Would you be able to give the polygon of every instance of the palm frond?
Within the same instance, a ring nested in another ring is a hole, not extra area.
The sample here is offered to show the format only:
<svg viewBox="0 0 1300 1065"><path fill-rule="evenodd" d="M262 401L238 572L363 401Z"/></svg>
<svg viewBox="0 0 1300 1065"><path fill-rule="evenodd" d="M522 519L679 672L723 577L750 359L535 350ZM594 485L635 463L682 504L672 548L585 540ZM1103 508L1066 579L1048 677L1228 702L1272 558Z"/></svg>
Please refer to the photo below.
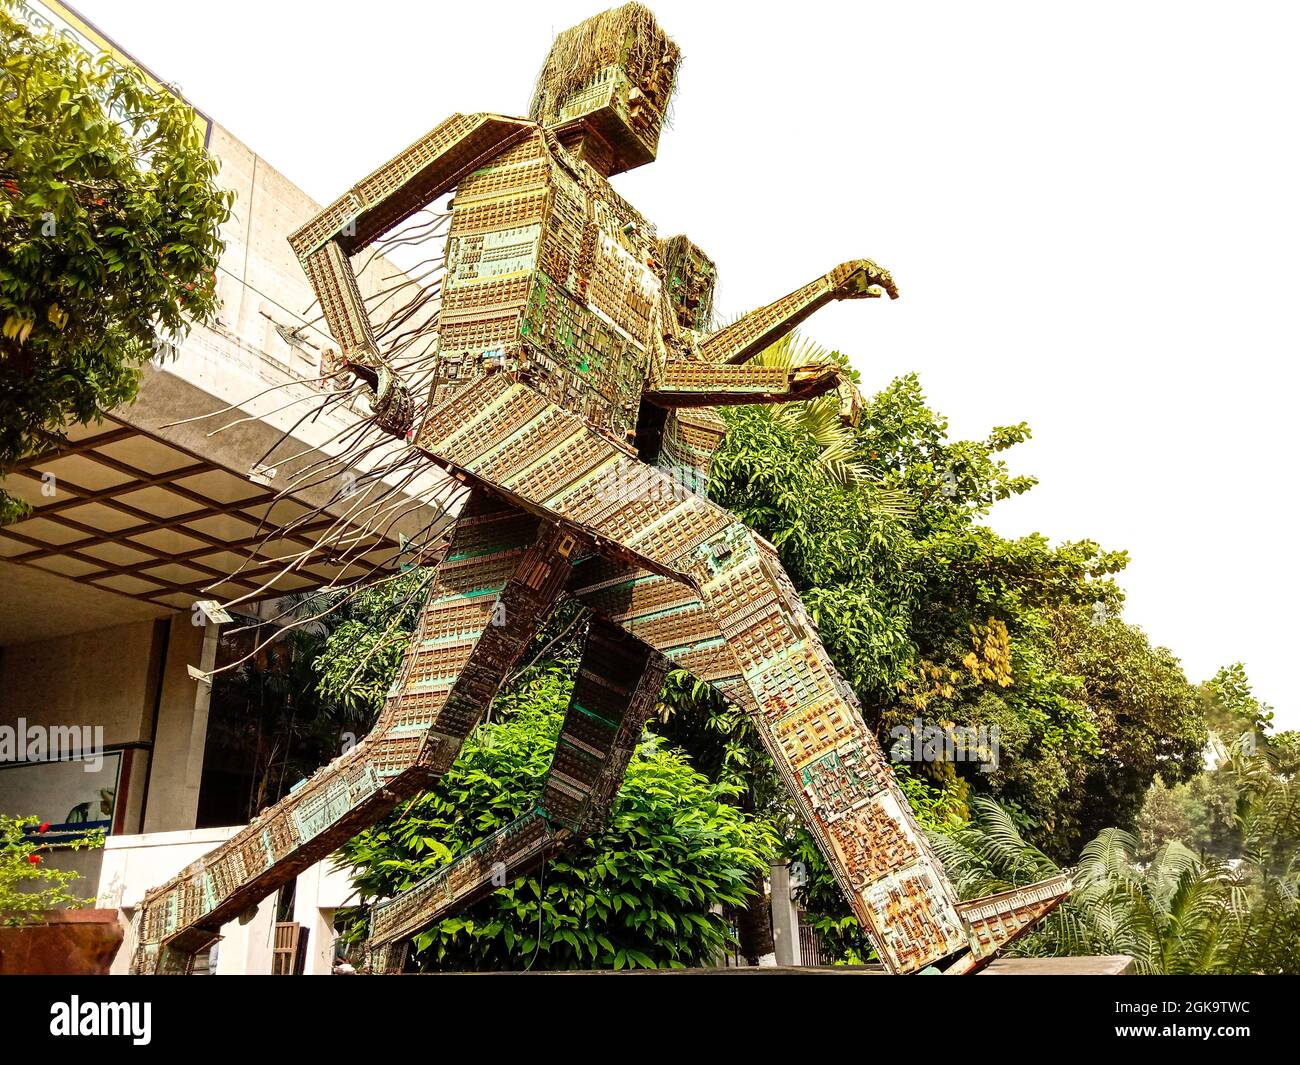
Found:
<svg viewBox="0 0 1300 1065"><path fill-rule="evenodd" d="M810 401L770 405L757 408L766 417L788 429L808 434L818 446L817 468L830 482L850 487L876 484L876 489L870 496L871 507L878 513L903 518L911 516L915 510L914 501L904 492L880 487L878 474L861 458L853 429L841 419L838 392L831 392ZM763 366L787 368L798 366L838 363L836 356L817 342L794 331L783 337L753 357L751 363Z"/></svg>

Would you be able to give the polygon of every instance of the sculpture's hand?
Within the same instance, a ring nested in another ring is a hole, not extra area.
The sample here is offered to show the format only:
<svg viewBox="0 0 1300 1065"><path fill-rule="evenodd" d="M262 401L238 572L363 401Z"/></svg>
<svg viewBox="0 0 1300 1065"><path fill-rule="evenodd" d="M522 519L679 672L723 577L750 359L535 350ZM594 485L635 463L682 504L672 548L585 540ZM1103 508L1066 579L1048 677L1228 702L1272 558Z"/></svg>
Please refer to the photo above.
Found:
<svg viewBox="0 0 1300 1065"><path fill-rule="evenodd" d="M860 259L846 262L833 269L830 275L836 299L878 298L885 292L893 299L898 298L899 293L890 273L870 260Z"/></svg>
<svg viewBox="0 0 1300 1065"><path fill-rule="evenodd" d="M856 427L861 417L864 401L856 385L846 376L837 364L825 364L816 364L793 368L791 372L791 395L799 399L814 398L832 390L836 391L838 402L838 417L845 426Z"/></svg>
<svg viewBox="0 0 1300 1065"><path fill-rule="evenodd" d="M844 379L840 383L837 389L837 393L839 401L839 418L842 424L855 429L860 422L863 411L864 400L856 385L851 381Z"/></svg>
<svg viewBox="0 0 1300 1065"><path fill-rule="evenodd" d="M808 365L792 367L790 373L789 399L800 401L814 398L839 387L844 380L840 367L833 363L819 363Z"/></svg>
<svg viewBox="0 0 1300 1065"><path fill-rule="evenodd" d="M368 386L366 398L379 426L397 435L404 435L410 427L414 417L414 405L407 387L379 351L367 346L333 357L333 361Z"/></svg>

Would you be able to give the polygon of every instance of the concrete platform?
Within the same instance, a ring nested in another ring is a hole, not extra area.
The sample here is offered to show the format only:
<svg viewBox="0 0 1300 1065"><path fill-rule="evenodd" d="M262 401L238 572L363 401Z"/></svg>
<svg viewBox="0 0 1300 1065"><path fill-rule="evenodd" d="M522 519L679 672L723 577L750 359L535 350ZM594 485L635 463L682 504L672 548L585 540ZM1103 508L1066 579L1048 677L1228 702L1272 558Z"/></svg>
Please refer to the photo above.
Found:
<svg viewBox="0 0 1300 1065"><path fill-rule="evenodd" d="M835 976L873 976L888 975L879 965L847 966L800 967L782 966L673 969L595 970L484 973L426 974L422 975L523 975L546 976L592 975L637 976L686 975L713 976L746 975ZM1023 976L1112 976L1129 974L1133 964L1132 957L1122 955L1055 958L997 959L978 975Z"/></svg>

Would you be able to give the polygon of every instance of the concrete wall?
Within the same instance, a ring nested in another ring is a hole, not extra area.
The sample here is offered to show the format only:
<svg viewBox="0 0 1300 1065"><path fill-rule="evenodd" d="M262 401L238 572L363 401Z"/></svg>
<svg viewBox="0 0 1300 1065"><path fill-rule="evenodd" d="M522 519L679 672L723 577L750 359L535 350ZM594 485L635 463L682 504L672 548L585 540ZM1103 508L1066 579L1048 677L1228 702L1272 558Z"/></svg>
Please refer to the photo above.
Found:
<svg viewBox="0 0 1300 1065"><path fill-rule="evenodd" d="M187 667L211 668L216 653L216 629L193 626L190 613L179 613L157 621L135 622L96 631L9 645L0 650L0 725L51 728L62 726L102 726L104 747L140 744L129 752L129 771L119 783L118 810L122 832L189 830L195 825L207 727L208 689L189 677ZM45 859L52 868L76 870L83 878L69 889L84 898L92 895L101 870L103 852L55 849ZM21 807L0 811L15 817L35 813L54 818L58 814ZM42 768L2 770L6 772L41 773Z"/></svg>
<svg viewBox="0 0 1300 1065"><path fill-rule="evenodd" d="M0 722L13 723L21 716L30 725L50 726L76 724L103 725L105 745L127 743L147 738L147 727L152 715L150 666L155 623L144 621L59 638L6 646L0 659Z"/></svg>
<svg viewBox="0 0 1300 1065"><path fill-rule="evenodd" d="M102 726L104 746L153 742L153 752L139 750L133 760L134 772L127 788L126 831L144 830L163 831L193 827L198 805L198 792L207 727L207 689L188 676L188 665L209 669L215 657L216 630L193 626L188 612L156 622L140 622L48 640L8 645L0 656L0 724L16 725L21 718L29 727Z"/></svg>
<svg viewBox="0 0 1300 1065"><path fill-rule="evenodd" d="M357 892L347 872L332 868L332 859L327 859L306 870L298 876L294 900L293 920L301 925L302 933L307 939L304 975L324 975L332 973L334 960L334 938L333 923L337 909L347 905L356 905Z"/></svg>
<svg viewBox="0 0 1300 1065"><path fill-rule="evenodd" d="M276 330L275 325L304 326L303 339L318 347L336 346L322 326L312 291L286 237L316 215L320 205L223 127L214 124L208 150L222 162L218 182L237 194L232 217L223 230L226 246L218 273L218 294L221 300L220 329L230 337L280 363L299 376L316 376L317 370L314 350L289 344ZM392 288L401 268L387 257L357 256L358 287L364 298ZM384 306L391 310L406 302L415 290L409 288L371 306L371 313L382 319ZM356 176L359 180L381 160L359 161ZM406 329L425 319L421 313L405 325ZM416 260L435 253L431 251L415 256Z"/></svg>

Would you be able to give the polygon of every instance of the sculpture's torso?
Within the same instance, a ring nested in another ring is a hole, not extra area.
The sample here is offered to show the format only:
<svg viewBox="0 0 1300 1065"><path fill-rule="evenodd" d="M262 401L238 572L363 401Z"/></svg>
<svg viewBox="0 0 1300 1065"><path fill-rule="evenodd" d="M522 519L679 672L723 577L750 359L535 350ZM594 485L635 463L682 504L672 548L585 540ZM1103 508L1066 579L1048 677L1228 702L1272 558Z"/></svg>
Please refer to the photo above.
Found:
<svg viewBox="0 0 1300 1065"><path fill-rule="evenodd" d="M514 372L552 402L582 416L606 438L625 448L632 448L644 383L664 350L664 330L675 336L677 320L664 306L664 284L655 261L657 247L655 231L594 169L569 154L539 127L538 132L464 179L456 191L447 248L438 355L431 406L442 402L470 378L489 372Z"/></svg>

